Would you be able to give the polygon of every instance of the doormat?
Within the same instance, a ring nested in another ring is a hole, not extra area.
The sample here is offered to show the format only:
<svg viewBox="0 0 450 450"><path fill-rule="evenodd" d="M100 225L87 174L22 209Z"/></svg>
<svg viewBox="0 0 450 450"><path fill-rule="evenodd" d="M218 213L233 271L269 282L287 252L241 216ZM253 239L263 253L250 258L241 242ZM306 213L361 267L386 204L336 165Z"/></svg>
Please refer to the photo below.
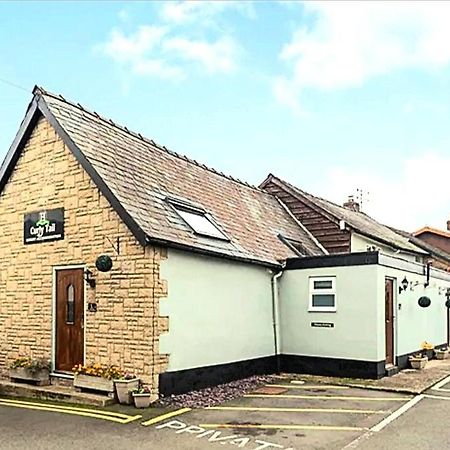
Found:
<svg viewBox="0 0 450 450"><path fill-rule="evenodd" d="M260 388L252 392L255 394L274 395L277 395L282 394L288 391L287 389L278 387L265 386Z"/></svg>

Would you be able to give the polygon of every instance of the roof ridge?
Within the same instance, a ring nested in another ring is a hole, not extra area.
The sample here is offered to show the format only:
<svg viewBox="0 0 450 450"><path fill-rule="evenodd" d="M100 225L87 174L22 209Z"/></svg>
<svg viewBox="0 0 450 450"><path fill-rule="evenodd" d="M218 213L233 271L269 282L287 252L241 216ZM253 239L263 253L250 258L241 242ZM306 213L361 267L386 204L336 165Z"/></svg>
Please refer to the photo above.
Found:
<svg viewBox="0 0 450 450"><path fill-rule="evenodd" d="M94 110L90 110L84 107L79 103L75 103L67 99L60 94L55 94L48 91L41 87L35 86L33 91L34 95L45 95L68 104L107 123L137 139L139 139L153 146L157 149L177 158L182 159L190 163L229 180L267 195L273 195L256 186L227 174L200 162L183 154L181 154L169 149L163 145L159 144L152 139L148 138L137 132L130 130L125 126L123 126L101 115Z"/></svg>

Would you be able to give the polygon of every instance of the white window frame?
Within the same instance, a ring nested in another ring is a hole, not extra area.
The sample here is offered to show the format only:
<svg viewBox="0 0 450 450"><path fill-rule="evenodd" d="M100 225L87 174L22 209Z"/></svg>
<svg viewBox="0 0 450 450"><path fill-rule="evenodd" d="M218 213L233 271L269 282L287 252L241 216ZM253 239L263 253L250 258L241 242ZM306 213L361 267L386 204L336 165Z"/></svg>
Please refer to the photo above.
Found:
<svg viewBox="0 0 450 450"><path fill-rule="evenodd" d="M180 198L171 197L167 196L166 200L184 222L196 235L223 241L230 242L230 239L224 232L211 215L204 208L199 205L188 203L188 201ZM194 215L201 217L208 222L215 229L215 233L209 233L195 228L195 226L189 222L189 218L184 216L183 213Z"/></svg>
<svg viewBox="0 0 450 450"><path fill-rule="evenodd" d="M309 312L337 312L337 304L336 281L336 276L315 276L309 278ZM330 295L334 295L334 307L326 306L313 306L313 295L321 295L319 294ZM331 281L331 288L314 288L314 281Z"/></svg>

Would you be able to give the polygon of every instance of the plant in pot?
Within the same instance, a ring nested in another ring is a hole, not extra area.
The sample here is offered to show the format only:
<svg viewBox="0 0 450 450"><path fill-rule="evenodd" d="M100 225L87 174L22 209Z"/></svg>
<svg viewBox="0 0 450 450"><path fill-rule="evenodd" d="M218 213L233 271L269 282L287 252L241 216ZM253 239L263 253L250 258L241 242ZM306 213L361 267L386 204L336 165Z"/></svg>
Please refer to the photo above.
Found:
<svg viewBox="0 0 450 450"><path fill-rule="evenodd" d="M448 347L441 347L443 348L435 349L435 351L436 359L441 360L447 359L449 351Z"/></svg>
<svg viewBox="0 0 450 450"><path fill-rule="evenodd" d="M126 374L121 378L114 379L114 382L117 398L120 404L125 404L129 405L132 404L132 392L138 390L140 386L140 380L134 375L130 374Z"/></svg>
<svg viewBox="0 0 450 450"><path fill-rule="evenodd" d="M423 356L427 356L427 357L429 360L433 358L434 354L434 345L426 341L423 341L421 345L421 352Z"/></svg>
<svg viewBox="0 0 450 450"><path fill-rule="evenodd" d="M132 393L133 398L134 402L136 408L148 408L152 402L154 402L157 398L156 394L152 394L150 388L141 384L140 384L139 388L135 389Z"/></svg>
<svg viewBox="0 0 450 450"><path fill-rule="evenodd" d="M50 384L50 379L49 374L51 365L49 359L41 358L33 359L29 357L18 357L10 366L10 378L14 381L32 382L33 384L42 385L46 385Z"/></svg>
<svg viewBox="0 0 450 450"><path fill-rule="evenodd" d="M106 365L97 364L82 365L82 364L77 365L72 369L74 373L74 379L73 384L76 389L81 390L89 390L104 393L111 397L114 397L114 380L117 379L122 378L124 374L120 369L114 366Z"/></svg>
<svg viewBox="0 0 450 450"><path fill-rule="evenodd" d="M425 367L428 360L428 357L424 355L421 353L417 353L415 354L410 356L409 359L410 364L413 369L421 370Z"/></svg>

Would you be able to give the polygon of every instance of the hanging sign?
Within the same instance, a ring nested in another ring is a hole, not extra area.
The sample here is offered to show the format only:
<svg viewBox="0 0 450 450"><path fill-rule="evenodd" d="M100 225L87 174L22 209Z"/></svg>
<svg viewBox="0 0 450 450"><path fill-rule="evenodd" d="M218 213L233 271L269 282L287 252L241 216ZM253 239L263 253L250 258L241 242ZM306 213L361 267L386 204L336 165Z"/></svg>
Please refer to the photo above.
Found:
<svg viewBox="0 0 450 450"><path fill-rule="evenodd" d="M57 208L59 209L45 210L25 214L24 219L24 244L29 244L59 240L64 239L64 208Z"/></svg>

